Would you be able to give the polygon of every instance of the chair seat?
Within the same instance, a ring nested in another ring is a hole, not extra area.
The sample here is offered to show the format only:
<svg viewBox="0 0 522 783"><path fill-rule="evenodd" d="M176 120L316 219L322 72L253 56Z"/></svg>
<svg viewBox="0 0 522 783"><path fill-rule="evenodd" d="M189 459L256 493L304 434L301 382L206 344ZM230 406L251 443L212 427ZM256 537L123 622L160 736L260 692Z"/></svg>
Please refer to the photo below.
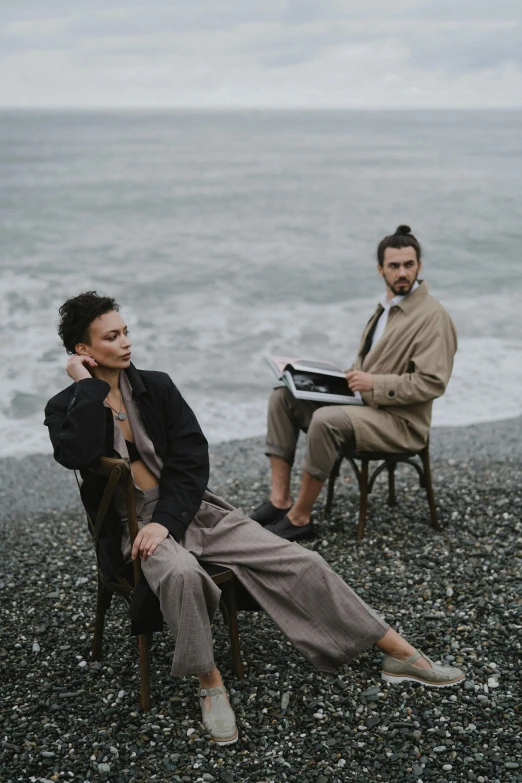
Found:
<svg viewBox="0 0 522 783"><path fill-rule="evenodd" d="M371 461L379 461L383 460L398 461L410 459L418 455L421 450L417 451L401 452L366 452L345 450L342 455L346 458L356 459L360 460L365 459Z"/></svg>
<svg viewBox="0 0 522 783"><path fill-rule="evenodd" d="M217 584L230 580L234 578L234 574L228 567L214 564L210 563L204 563L200 562L200 564L213 580Z"/></svg>
<svg viewBox="0 0 522 783"><path fill-rule="evenodd" d="M240 582L236 580L234 586L236 598L236 604L237 610L248 611L262 611L261 607ZM218 586L234 579L234 574L232 570L225 566L200 562L200 564Z"/></svg>

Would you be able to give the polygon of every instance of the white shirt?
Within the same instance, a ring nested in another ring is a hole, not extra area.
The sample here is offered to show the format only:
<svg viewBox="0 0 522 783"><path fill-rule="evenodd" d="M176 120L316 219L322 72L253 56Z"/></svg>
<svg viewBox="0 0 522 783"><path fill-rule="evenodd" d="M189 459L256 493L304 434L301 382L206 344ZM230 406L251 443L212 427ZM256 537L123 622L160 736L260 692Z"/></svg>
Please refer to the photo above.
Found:
<svg viewBox="0 0 522 783"><path fill-rule="evenodd" d="M384 309L377 323L372 339L371 351L382 336L385 330L391 308L397 305L401 302L412 292L419 287L418 281L415 281L409 293L405 295L398 295L389 300L387 297L387 292L384 293L380 303Z"/></svg>

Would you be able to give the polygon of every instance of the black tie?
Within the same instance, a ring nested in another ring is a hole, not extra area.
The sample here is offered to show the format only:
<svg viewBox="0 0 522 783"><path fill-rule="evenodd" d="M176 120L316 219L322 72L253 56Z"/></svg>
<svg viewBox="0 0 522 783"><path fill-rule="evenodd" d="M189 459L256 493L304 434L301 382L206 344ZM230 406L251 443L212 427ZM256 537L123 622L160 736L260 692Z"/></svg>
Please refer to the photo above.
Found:
<svg viewBox="0 0 522 783"><path fill-rule="evenodd" d="M372 347L372 342L375 331L381 315L384 311L384 307L380 305L378 310L374 317L373 323L367 335L363 349L361 353L361 365Z"/></svg>

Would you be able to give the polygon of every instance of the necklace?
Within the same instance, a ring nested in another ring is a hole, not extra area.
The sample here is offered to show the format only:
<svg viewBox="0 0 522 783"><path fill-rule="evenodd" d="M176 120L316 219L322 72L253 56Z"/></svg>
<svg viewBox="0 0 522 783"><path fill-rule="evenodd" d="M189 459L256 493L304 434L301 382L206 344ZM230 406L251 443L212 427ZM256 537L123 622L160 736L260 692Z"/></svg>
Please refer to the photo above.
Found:
<svg viewBox="0 0 522 783"><path fill-rule="evenodd" d="M110 405L110 404L107 400L107 403L111 409L115 413L114 418L117 420L121 421L125 421L127 418L126 414L121 410L123 407L123 400L121 390L120 393L120 410L118 411Z"/></svg>

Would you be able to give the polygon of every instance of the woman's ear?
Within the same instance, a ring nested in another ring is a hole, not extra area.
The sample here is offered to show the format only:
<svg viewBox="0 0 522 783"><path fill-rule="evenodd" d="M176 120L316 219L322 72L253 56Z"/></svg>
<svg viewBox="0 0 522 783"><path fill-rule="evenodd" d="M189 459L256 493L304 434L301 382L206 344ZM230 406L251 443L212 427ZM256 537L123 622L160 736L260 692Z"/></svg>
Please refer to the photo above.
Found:
<svg viewBox="0 0 522 783"><path fill-rule="evenodd" d="M86 356L90 355L89 352L89 348L86 344L82 343L78 343L75 347L75 353L82 356Z"/></svg>

